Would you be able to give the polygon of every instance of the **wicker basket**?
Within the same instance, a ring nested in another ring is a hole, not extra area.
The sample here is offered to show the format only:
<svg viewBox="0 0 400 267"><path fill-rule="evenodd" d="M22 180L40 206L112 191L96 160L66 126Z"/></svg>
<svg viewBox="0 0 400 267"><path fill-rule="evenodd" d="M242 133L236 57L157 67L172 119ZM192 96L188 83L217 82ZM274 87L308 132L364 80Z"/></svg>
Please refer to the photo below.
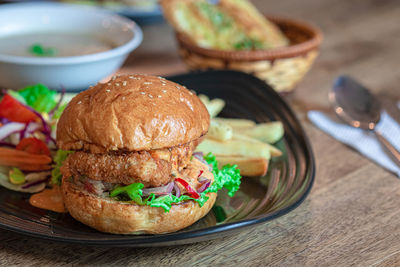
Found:
<svg viewBox="0 0 400 267"><path fill-rule="evenodd" d="M201 48L195 45L182 35L176 34L179 45L179 51L181 56L190 69L196 70L201 69L232 69L250 73L264 80L279 92L291 92L301 80L310 68L318 54L319 46L322 40L322 35L320 31L314 27L306 23L290 19L273 17L266 16L268 19L277 24L287 37L290 39L291 45L287 47L266 50L248 51L225 51Z"/></svg>

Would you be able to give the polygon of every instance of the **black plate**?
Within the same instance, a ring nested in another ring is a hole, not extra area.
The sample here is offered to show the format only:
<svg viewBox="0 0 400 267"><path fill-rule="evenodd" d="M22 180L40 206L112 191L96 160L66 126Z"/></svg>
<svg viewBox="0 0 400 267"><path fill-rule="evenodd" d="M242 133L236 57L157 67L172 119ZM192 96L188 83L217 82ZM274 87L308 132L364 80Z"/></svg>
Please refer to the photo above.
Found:
<svg viewBox="0 0 400 267"><path fill-rule="evenodd" d="M175 233L156 235L143 235L129 236L100 233L74 220L67 214L59 214L32 207L28 202L29 195L15 192L0 188L0 227L23 234L50 240L91 245L112 246L159 246L183 244L218 238L242 230L246 227L271 220L287 213L295 208L305 199L311 188L314 180L315 166L314 160L310 145L298 120L285 102L273 89L257 78L243 73L231 71L210 71L198 73L192 73L175 76L168 78L213 98L218 97L226 100L226 106L220 116L227 117L247 118L259 122L278 120L284 124L285 130L285 137L276 144L283 152L282 156L271 161L268 173L265 177L243 179L241 188L233 198L228 198L224 192L220 193L216 205L223 209L227 218L221 222L216 221L221 218L212 212L190 227Z"/></svg>

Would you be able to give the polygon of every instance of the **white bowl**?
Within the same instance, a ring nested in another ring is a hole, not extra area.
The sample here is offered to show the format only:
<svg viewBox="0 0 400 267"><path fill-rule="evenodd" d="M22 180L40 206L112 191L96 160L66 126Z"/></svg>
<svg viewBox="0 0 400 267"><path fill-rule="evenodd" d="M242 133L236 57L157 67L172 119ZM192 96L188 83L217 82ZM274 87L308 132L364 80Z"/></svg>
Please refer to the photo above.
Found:
<svg viewBox="0 0 400 267"><path fill-rule="evenodd" d="M58 3L19 3L17 4L6 4L0 6L0 38L13 35L54 32L64 32L84 34L93 34L113 43L115 48L102 52L80 56L58 57L29 57L10 55L0 53L0 87L18 89L28 85L42 83L51 88L56 89L63 87L71 91L85 89L114 72L122 65L129 53L139 46L143 38L141 28L132 21L99 8Z"/></svg>

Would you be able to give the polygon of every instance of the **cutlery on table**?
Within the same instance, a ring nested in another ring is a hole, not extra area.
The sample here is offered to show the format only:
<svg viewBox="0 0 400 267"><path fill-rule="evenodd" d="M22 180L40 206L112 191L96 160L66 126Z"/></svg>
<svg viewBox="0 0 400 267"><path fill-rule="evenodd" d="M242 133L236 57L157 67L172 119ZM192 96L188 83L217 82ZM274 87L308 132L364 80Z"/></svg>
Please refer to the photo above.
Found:
<svg viewBox="0 0 400 267"><path fill-rule="evenodd" d="M332 89L329 94L329 98L334 108L335 113L344 121L351 126L373 132L382 145L389 153L389 154L396 164L400 166L400 153L380 132L375 129L381 118L381 105L377 98L365 87L353 79L347 76L340 76L336 80Z"/></svg>

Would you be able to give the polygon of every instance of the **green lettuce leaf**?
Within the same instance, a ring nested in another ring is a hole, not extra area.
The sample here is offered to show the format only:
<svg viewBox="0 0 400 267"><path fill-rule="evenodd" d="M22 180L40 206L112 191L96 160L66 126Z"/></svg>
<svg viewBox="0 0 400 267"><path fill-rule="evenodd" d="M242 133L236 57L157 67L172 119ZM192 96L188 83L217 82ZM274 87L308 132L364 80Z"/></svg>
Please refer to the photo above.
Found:
<svg viewBox="0 0 400 267"><path fill-rule="evenodd" d="M153 194L152 193L148 199L147 199L145 204L152 207L159 207L163 208L165 212L167 212L171 209L172 205L173 204L183 202L188 200L192 200L198 203L201 208L206 202L209 198L204 192L200 194L200 198L196 199L191 197L187 195L181 195L179 198L174 195L171 194L159 197L155 197L157 196Z"/></svg>
<svg viewBox="0 0 400 267"><path fill-rule="evenodd" d="M218 163L215 156L211 153L208 153L204 158L213 168L214 181L209 188L205 191L206 193L211 192L216 192L224 187L228 190L228 195L232 197L239 188L241 183L241 178L240 171L237 167L237 165L228 165L230 164L224 166L220 169L218 169Z"/></svg>
<svg viewBox="0 0 400 267"><path fill-rule="evenodd" d="M39 112L49 112L55 107L57 103L56 98L57 92L49 89L49 88L42 84L35 84L37 85L28 86L18 91L18 94L24 98L26 104L34 109Z"/></svg>
<svg viewBox="0 0 400 267"><path fill-rule="evenodd" d="M63 104L61 104L55 111L53 117L54 120L59 119L62 113L66 107L67 105L67 103Z"/></svg>
<svg viewBox="0 0 400 267"><path fill-rule="evenodd" d="M157 196L155 194L151 194L149 198L147 199L146 204L147 205L151 207L159 207L163 208L165 212L168 212L170 210L173 203L177 203L179 202L177 197L173 195L172 194L159 197L155 197Z"/></svg>
<svg viewBox="0 0 400 267"><path fill-rule="evenodd" d="M142 197L142 193L143 195L142 188L145 186L141 183L135 183L125 186L119 186L114 189L110 192L110 196L112 197L116 197L120 195L124 195L130 199L131 200L139 204L143 204Z"/></svg>
<svg viewBox="0 0 400 267"><path fill-rule="evenodd" d="M62 175L60 171L60 166L61 168L62 164L64 161L73 151L59 150L57 150L54 160L55 164L54 163L53 168L51 174L51 183L57 185L61 185Z"/></svg>
<svg viewBox="0 0 400 267"><path fill-rule="evenodd" d="M192 200L198 203L201 208L209 198L206 194L210 192L216 192L224 187L228 190L228 195L232 197L239 188L241 179L240 172L236 165L226 165L219 169L218 168L218 163L215 157L212 153L208 153L204 158L213 168L214 181L208 189L201 193L199 198L195 199L187 195L181 195L179 198L171 194L157 197L155 194L150 194L149 198L143 199L142 196L142 189L144 185L140 183L136 183L126 186L118 186L113 190L111 191L110 196L119 200L127 199L142 205L147 205L153 207L161 207L166 212L170 211L172 204L183 202L188 200Z"/></svg>

